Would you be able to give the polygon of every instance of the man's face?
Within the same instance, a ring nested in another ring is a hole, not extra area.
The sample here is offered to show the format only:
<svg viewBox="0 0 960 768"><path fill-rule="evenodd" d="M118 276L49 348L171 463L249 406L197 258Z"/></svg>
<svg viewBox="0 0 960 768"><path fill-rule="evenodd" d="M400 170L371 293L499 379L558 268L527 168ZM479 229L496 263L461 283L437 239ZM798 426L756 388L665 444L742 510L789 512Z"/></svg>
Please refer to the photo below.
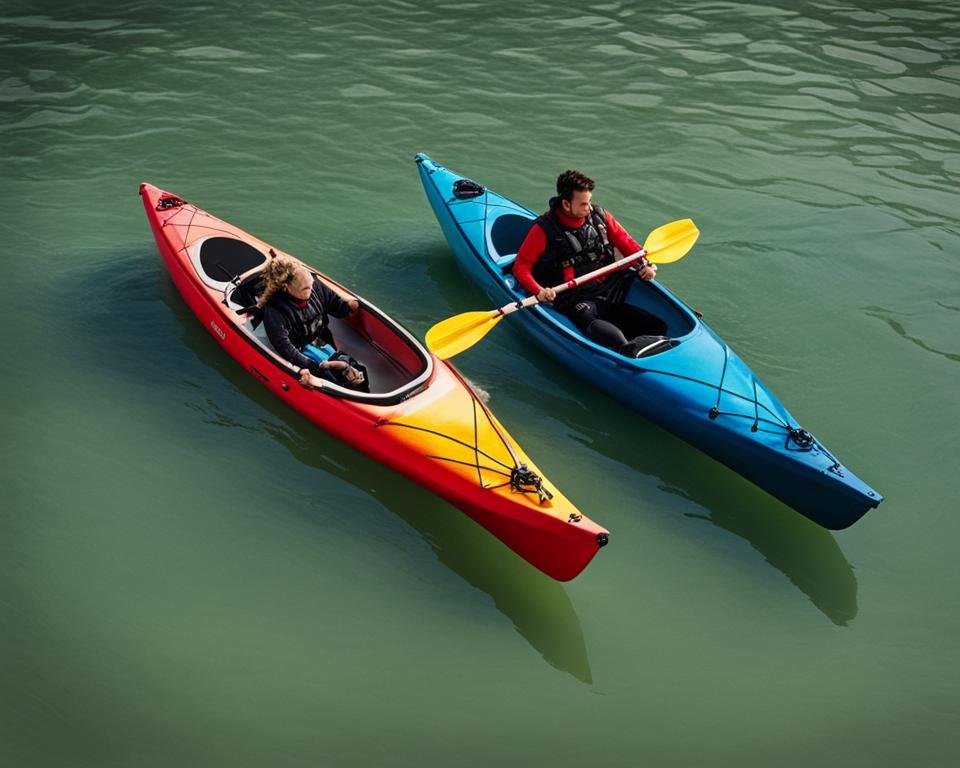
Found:
<svg viewBox="0 0 960 768"><path fill-rule="evenodd" d="M590 212L592 192L588 190L574 190L571 201L563 200L561 202L564 212L573 217L578 218L586 217Z"/></svg>

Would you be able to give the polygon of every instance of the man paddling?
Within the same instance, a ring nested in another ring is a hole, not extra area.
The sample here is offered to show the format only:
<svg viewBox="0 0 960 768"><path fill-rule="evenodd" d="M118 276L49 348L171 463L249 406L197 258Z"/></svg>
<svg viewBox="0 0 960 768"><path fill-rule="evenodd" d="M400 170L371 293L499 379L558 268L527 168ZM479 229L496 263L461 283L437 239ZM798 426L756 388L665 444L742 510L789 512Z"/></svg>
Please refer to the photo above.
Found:
<svg viewBox="0 0 960 768"><path fill-rule="evenodd" d="M551 288L615 261L615 249L624 255L630 255L642 249L610 212L591 204L595 182L578 170L566 170L557 177L557 196L549 200L549 210L536 220L519 249L513 268L513 274L522 286L542 302L552 302L557 310L568 316L592 341L631 357L648 341L628 341L625 331L633 336L662 334L667 328L663 321L639 308L624 303L630 282L636 274L646 281L656 276L657 265L644 262L639 269L628 268L559 294Z"/></svg>

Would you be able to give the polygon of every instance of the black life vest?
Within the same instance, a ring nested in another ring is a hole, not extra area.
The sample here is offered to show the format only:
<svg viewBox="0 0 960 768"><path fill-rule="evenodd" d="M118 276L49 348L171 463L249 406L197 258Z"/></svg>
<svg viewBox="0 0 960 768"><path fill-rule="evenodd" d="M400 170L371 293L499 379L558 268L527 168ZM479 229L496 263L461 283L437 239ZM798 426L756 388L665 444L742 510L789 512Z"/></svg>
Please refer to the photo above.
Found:
<svg viewBox="0 0 960 768"><path fill-rule="evenodd" d="M555 210L560 200L554 197L549 211L538 218L535 223L542 228L546 236L546 244L543 252L531 270L531 274L541 286L552 287L568 280L567 268L573 267L573 277L578 277L612 262L614 258L614 248L609 240L605 212L600 206L591 206L591 211L579 228L574 229L563 226L557 217Z"/></svg>
<svg viewBox="0 0 960 768"><path fill-rule="evenodd" d="M302 350L307 344L319 339L323 342L332 344L332 336L328 328L329 321L326 307L323 300L322 284L313 275L313 288L305 306L301 307L293 297L281 290L274 294L267 304L269 310L279 312L285 319L284 325L289 329L289 340L297 349Z"/></svg>

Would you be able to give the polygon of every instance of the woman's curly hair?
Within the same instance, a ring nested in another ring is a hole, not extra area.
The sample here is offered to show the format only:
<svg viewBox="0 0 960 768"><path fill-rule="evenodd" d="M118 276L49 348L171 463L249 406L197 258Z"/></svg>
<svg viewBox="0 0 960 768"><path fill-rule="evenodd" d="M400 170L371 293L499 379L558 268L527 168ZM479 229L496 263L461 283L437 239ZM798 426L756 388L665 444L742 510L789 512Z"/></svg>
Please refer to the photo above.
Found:
<svg viewBox="0 0 960 768"><path fill-rule="evenodd" d="M269 261L263 271L264 283L264 289L257 303L259 308L263 308L276 292L285 288L291 283L300 268L300 263L287 256L277 256Z"/></svg>

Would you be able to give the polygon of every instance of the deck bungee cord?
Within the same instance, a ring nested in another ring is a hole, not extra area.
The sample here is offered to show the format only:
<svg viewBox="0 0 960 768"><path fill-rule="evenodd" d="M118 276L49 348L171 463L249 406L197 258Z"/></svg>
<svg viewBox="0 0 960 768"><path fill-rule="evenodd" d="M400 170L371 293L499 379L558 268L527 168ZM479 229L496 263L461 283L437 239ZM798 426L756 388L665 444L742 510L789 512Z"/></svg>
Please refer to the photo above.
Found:
<svg viewBox="0 0 960 768"><path fill-rule="evenodd" d="M510 441L502 434L485 405L470 389L473 413L474 440L472 444L442 432L418 425L392 421L383 421L376 424L377 427L391 426L401 427L434 435L472 450L476 456L473 463L450 457L428 454L427 458L476 468L479 487L490 490L494 490L509 485L519 493L537 493L541 504L553 498L553 494L543 486L542 478L526 466L516 454ZM484 414L488 425L492 428L513 461L513 467L479 448L479 427L477 419L478 407ZM489 485L483 479L482 470L508 478L504 483ZM480 456L498 464L502 469L480 464Z"/></svg>
<svg viewBox="0 0 960 768"><path fill-rule="evenodd" d="M189 232L198 214L203 214L207 219L216 220L204 211L180 198L174 197L167 197L160 200L156 207L158 211L168 210L175 207L179 210L161 223L162 227L172 226L186 229L183 235L184 244L178 251L186 252L194 243L189 241ZM236 237L236 231L205 224L204 228L208 230L232 237ZM173 221L183 210L189 210L192 214L187 224Z"/></svg>

